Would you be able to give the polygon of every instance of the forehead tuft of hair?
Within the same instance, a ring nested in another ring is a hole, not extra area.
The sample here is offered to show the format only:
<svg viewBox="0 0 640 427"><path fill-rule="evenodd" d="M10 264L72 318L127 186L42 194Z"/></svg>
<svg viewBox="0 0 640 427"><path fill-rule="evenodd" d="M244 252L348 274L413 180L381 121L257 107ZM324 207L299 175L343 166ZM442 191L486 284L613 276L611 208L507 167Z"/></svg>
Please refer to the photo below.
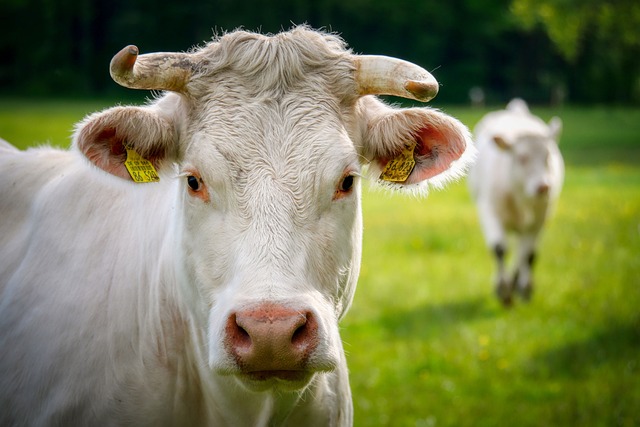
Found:
<svg viewBox="0 0 640 427"><path fill-rule="evenodd" d="M351 51L343 40L337 35L311 29L306 26L298 26L288 31L272 35L265 35L248 31L238 30L224 34L193 53L200 59L190 86L193 92L206 89L206 83L222 73L243 77L246 82L252 82L257 90L269 91L274 89L287 90L303 85L319 85L339 96L355 95L355 86L353 72L355 68Z"/></svg>

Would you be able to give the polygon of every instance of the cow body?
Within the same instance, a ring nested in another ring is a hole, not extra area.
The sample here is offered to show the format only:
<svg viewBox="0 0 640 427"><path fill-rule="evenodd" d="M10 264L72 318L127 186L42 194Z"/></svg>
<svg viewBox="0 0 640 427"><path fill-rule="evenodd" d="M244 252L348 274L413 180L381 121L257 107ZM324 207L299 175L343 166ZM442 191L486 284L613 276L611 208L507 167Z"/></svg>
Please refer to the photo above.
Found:
<svg viewBox="0 0 640 427"><path fill-rule="evenodd" d="M210 425L221 426L296 425L351 425L352 407L345 357L337 325L351 304L359 271L362 231L359 181L366 167L374 176L413 140L416 166L403 182L386 185L413 190L460 175L467 163L470 144L466 128L454 119L429 108L393 109L363 91L364 69L338 38L301 27L273 37L244 32L229 33L189 56L141 55L129 48L111 69L133 87L170 90L147 106L116 107L88 116L77 128L72 149L66 151L43 147L20 152L7 144L0 145L0 425ZM133 150L156 168L160 182L134 183L123 165ZM172 75L158 84L156 69ZM409 81L412 92L424 94L426 90Z"/></svg>
<svg viewBox="0 0 640 427"><path fill-rule="evenodd" d="M525 299L529 299L533 288L532 275L532 265L535 258L537 241L546 219L560 192L564 174L564 164L557 145L561 127L560 119L554 117L548 125L530 113L525 102L515 98L504 110L488 113L477 125L474 132L479 155L469 174L470 189L476 202L486 242L495 255L497 266L495 283L497 295L504 304L511 305L513 289L518 290ZM513 276L508 272L505 263L508 246L508 234L514 234L517 242Z"/></svg>

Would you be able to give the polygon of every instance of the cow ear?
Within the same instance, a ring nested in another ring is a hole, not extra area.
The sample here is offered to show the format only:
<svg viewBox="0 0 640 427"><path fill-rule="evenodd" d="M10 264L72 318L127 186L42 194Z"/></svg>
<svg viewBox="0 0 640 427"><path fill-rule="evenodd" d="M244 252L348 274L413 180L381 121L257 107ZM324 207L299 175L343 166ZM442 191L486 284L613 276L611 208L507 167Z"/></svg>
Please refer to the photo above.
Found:
<svg viewBox="0 0 640 427"><path fill-rule="evenodd" d="M495 144L502 150L506 151L511 149L512 145L507 139L500 135L494 135L492 139Z"/></svg>
<svg viewBox="0 0 640 427"><path fill-rule="evenodd" d="M74 145L96 166L111 174L127 180L133 180L125 165L127 158L127 149L132 150L144 159L149 161L157 171L172 159L176 146L176 132L172 123L165 117L160 115L158 109L151 107L115 107L91 115L86 118L77 126L74 136Z"/></svg>
<svg viewBox="0 0 640 427"><path fill-rule="evenodd" d="M432 185L439 186L464 174L475 153L468 128L454 118L434 109L428 108L419 108L399 109L388 106L373 97L365 97L360 100L365 109L366 127L363 138L363 155L369 162L369 175L381 185L395 189L414 192L424 192Z"/></svg>
<svg viewBox="0 0 640 427"><path fill-rule="evenodd" d="M556 141L556 143L559 143L560 136L562 131L563 124L561 119L559 117L555 116L549 121L549 125L550 137Z"/></svg>

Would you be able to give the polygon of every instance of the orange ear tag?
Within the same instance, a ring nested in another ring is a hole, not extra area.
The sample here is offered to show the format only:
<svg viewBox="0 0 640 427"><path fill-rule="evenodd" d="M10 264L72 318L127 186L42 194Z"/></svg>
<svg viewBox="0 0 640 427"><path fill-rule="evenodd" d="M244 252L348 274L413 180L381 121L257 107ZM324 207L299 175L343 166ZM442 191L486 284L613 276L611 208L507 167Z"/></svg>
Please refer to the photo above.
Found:
<svg viewBox="0 0 640 427"><path fill-rule="evenodd" d="M388 162L378 179L391 182L405 182L415 167L414 151L416 144L414 141L407 143L404 149L399 155Z"/></svg>
<svg viewBox="0 0 640 427"><path fill-rule="evenodd" d="M160 178L152 163L148 160L142 157L132 148L125 147L127 154L127 158L124 164L134 182L139 183L154 182L158 182Z"/></svg>

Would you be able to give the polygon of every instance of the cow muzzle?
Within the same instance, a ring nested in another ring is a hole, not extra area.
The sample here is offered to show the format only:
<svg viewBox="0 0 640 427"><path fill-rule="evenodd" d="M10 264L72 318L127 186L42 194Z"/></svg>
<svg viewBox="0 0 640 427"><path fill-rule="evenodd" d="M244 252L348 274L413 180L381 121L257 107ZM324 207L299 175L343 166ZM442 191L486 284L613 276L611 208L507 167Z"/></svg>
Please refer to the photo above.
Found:
<svg viewBox="0 0 640 427"><path fill-rule="evenodd" d="M319 344L319 325L315 314L310 310L298 310L274 303L261 303L230 314L226 321L224 342L227 351L233 357L242 377L250 382L267 383L306 383L317 369L310 361Z"/></svg>

